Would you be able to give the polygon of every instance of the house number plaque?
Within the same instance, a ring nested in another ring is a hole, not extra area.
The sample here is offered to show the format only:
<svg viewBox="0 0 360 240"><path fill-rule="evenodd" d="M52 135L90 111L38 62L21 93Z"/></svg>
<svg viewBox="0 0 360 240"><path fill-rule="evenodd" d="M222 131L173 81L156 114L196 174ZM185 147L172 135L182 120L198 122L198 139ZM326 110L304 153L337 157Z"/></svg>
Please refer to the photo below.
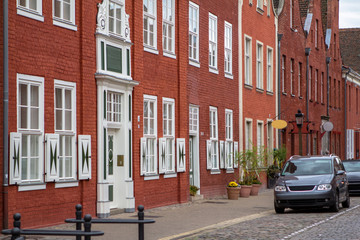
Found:
<svg viewBox="0 0 360 240"><path fill-rule="evenodd" d="M117 166L124 166L124 155L117 155Z"/></svg>

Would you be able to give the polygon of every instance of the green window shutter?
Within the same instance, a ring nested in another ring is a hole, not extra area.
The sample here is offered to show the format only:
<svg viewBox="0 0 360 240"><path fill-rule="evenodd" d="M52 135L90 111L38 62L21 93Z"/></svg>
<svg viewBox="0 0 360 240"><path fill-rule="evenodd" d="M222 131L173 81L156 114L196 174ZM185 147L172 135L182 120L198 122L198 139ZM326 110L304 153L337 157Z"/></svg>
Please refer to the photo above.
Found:
<svg viewBox="0 0 360 240"><path fill-rule="evenodd" d="M79 178L80 180L85 179L91 179L91 136L89 135L78 135L78 158Z"/></svg>
<svg viewBox="0 0 360 240"><path fill-rule="evenodd" d="M130 49L126 49L127 57L126 55L127 59L127 75L130 76Z"/></svg>
<svg viewBox="0 0 360 240"><path fill-rule="evenodd" d="M122 73L122 49L120 48L114 47L110 45L106 45L106 52L107 70L110 71L116 72L118 73Z"/></svg>
<svg viewBox="0 0 360 240"><path fill-rule="evenodd" d="M21 155L22 155L21 151L22 147L21 146L22 138L22 134L20 133L13 132L11 133L10 134L10 153L9 157L10 157L9 161L10 161L9 183L12 184L20 183L21 181Z"/></svg>
<svg viewBox="0 0 360 240"><path fill-rule="evenodd" d="M46 165L46 181L49 182L58 181L59 179L59 134L47 134L45 135L46 139L45 157Z"/></svg>
<svg viewBox="0 0 360 240"><path fill-rule="evenodd" d="M105 57L104 46L104 42L101 42L101 69L104 70L105 70L105 59L104 55Z"/></svg>

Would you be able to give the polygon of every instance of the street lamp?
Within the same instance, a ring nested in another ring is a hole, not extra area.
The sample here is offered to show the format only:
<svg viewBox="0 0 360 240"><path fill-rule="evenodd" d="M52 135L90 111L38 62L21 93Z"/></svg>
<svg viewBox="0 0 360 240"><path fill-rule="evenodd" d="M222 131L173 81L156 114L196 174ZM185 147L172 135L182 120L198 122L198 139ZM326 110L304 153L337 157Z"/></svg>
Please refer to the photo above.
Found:
<svg viewBox="0 0 360 240"><path fill-rule="evenodd" d="M302 129L301 131L303 124L304 114L302 113L300 109L299 108L298 113L295 114L296 124L299 130L299 154L302 155Z"/></svg>

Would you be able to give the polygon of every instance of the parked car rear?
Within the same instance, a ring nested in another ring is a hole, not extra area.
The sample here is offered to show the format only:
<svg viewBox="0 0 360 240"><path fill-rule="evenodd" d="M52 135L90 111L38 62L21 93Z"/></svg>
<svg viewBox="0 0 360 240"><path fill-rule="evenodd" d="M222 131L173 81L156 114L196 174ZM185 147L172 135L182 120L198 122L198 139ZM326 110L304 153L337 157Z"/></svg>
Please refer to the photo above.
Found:
<svg viewBox="0 0 360 240"><path fill-rule="evenodd" d="M350 194L360 194L360 160L347 160L343 161L343 164L347 173L347 176L349 184L349 190Z"/></svg>
<svg viewBox="0 0 360 240"><path fill-rule="evenodd" d="M339 203L341 203L344 208L350 207L350 201L347 176L344 167L340 158L334 155L329 155L327 156L294 156L289 159L284 166L274 188L274 206L276 213L284 213L285 208L328 207L335 212L339 211Z"/></svg>

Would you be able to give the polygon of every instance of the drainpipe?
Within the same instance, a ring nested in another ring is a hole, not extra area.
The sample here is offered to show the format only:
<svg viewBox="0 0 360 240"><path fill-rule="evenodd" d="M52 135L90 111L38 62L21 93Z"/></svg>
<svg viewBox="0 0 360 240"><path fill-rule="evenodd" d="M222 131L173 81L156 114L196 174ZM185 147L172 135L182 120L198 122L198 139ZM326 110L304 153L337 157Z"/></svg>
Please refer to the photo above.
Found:
<svg viewBox="0 0 360 240"><path fill-rule="evenodd" d="M3 229L8 228L8 0L3 0L3 190L2 194L3 202Z"/></svg>
<svg viewBox="0 0 360 240"><path fill-rule="evenodd" d="M281 44L280 42L283 36L283 34L279 34L279 33L277 34L278 38L278 119L281 119L281 100L280 102L281 96L281 65L280 67L281 61ZM281 143L281 130L278 130L278 148L281 148L282 144Z"/></svg>
<svg viewBox="0 0 360 240"><path fill-rule="evenodd" d="M331 57L326 57L327 73L327 115L329 118L329 95L330 87L329 83L330 85L329 72L329 64L331 60Z"/></svg>
<svg viewBox="0 0 360 240"><path fill-rule="evenodd" d="M309 121L309 57L311 50L311 48L305 48L306 62L306 121ZM309 134L306 134L306 154L309 154Z"/></svg>
<svg viewBox="0 0 360 240"><path fill-rule="evenodd" d="M347 81L348 75L351 71L351 68L348 68L343 66L342 69L343 70L349 70L345 73L345 77L344 98L344 133L345 143L344 141L345 149L345 159L347 159L348 152L347 151Z"/></svg>

